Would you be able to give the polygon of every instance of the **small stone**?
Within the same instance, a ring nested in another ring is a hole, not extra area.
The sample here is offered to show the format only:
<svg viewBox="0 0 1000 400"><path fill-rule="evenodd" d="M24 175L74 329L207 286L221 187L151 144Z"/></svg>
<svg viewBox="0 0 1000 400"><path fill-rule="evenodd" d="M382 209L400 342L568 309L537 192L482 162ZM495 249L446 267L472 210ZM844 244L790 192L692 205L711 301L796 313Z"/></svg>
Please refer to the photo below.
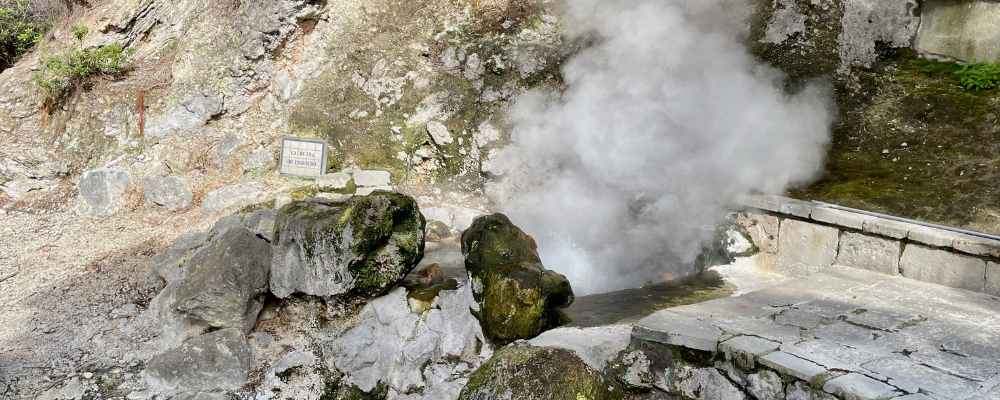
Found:
<svg viewBox="0 0 1000 400"><path fill-rule="evenodd" d="M353 174L355 184L360 187L374 187L378 186L385 187L391 185L391 175L388 171L368 170L353 171Z"/></svg>
<svg viewBox="0 0 1000 400"><path fill-rule="evenodd" d="M202 203L203 209L210 214L234 207L249 205L260 200L265 193L265 189L262 184L254 183L242 183L223 187L209 193L205 197Z"/></svg>
<svg viewBox="0 0 1000 400"><path fill-rule="evenodd" d="M443 123L436 121L430 121L427 125L427 130L433 141L438 145L445 145L450 144L454 141L448 129Z"/></svg>
<svg viewBox="0 0 1000 400"><path fill-rule="evenodd" d="M334 190L341 190L347 188L352 178L350 174L345 172L339 172L335 173L331 173L320 176L315 181L316 185L321 189Z"/></svg>
<svg viewBox="0 0 1000 400"><path fill-rule="evenodd" d="M143 182L144 188L144 196L146 204L150 206L162 207L170 211L177 211L188 207L192 204L193 195L184 180L175 176L167 176L161 177L151 176L145 178Z"/></svg>
<svg viewBox="0 0 1000 400"><path fill-rule="evenodd" d="M121 169L96 169L84 173L79 182L79 190L81 201L81 210L84 214L94 216L109 216L121 210L124 205L126 192L131 179L129 172Z"/></svg>

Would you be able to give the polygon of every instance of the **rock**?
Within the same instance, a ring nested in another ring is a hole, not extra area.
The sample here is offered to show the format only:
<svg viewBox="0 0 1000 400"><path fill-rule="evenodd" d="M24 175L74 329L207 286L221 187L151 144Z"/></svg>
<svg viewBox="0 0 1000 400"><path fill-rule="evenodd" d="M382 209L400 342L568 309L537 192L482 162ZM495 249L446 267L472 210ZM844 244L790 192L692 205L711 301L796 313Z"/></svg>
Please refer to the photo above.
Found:
<svg viewBox="0 0 1000 400"><path fill-rule="evenodd" d="M178 133L184 133L189 130L203 126L212 118L223 112L223 101L222 96L214 96L198 95L188 99L168 110L165 114L153 119L144 130L146 137L156 140Z"/></svg>
<svg viewBox="0 0 1000 400"><path fill-rule="evenodd" d="M657 382L657 387L671 394L675 394L687 399L718 400L743 400L747 398L741 390L728 379L716 368L695 368L684 364L680 364L667 369L662 380Z"/></svg>
<svg viewBox="0 0 1000 400"><path fill-rule="evenodd" d="M244 172L261 171L269 169L273 167L275 163L275 157L271 150L265 147L260 147L249 154L242 167Z"/></svg>
<svg viewBox="0 0 1000 400"><path fill-rule="evenodd" d="M528 341L529 346L559 348L572 351L591 368L600 371L604 371L610 362L614 361L620 353L626 349L631 339L631 326L625 325L616 325L586 328L565 327L547 331Z"/></svg>
<svg viewBox="0 0 1000 400"><path fill-rule="evenodd" d="M563 317L558 309L570 305L575 297L568 281L563 275L544 269L539 257L535 240L518 228L504 214L493 214L476 219L470 228L463 233L461 239L465 265L473 281L474 294L481 307L480 321L487 336L500 343L507 343L519 339L529 339L548 329L559 325Z"/></svg>
<svg viewBox="0 0 1000 400"><path fill-rule="evenodd" d="M431 121L427 123L427 131L434 143L440 146L450 144L453 142L452 136L447 127L443 123L436 121Z"/></svg>
<svg viewBox="0 0 1000 400"><path fill-rule="evenodd" d="M362 187L358 188L355 194L359 196L366 196L371 194L377 191L383 191L390 192L394 189L390 186L375 186L373 187Z"/></svg>
<svg viewBox="0 0 1000 400"><path fill-rule="evenodd" d="M428 221L426 231L427 241L434 242L438 242L447 238L452 235L451 229L448 225L443 222L436 220L431 220L433 221Z"/></svg>
<svg viewBox="0 0 1000 400"><path fill-rule="evenodd" d="M117 212L124 206L125 196L130 180L130 175L128 171L120 169L109 169L103 168L89 171L83 174L79 183L79 191L82 201L81 210L84 214L94 216L108 216Z"/></svg>
<svg viewBox="0 0 1000 400"><path fill-rule="evenodd" d="M207 194L202 202L202 206L205 211L209 213L213 213L234 207L248 205L260 200L264 194L266 189L261 184L255 183L243 183L223 187L215 190Z"/></svg>
<svg viewBox="0 0 1000 400"><path fill-rule="evenodd" d="M363 296L374 296L384 293L396 284L414 268L423 256L425 220L419 211L416 201L405 195L387 192L376 192L367 196L355 196L345 202L329 202L319 199L308 201L293 202L280 210L277 215L275 245L271 274L271 292L282 299L296 293L319 296L334 296L348 294Z"/></svg>
<svg viewBox="0 0 1000 400"><path fill-rule="evenodd" d="M178 347L153 357L148 363L143 375L151 391L158 393L199 392L208 392L234 390L246 383L251 360L250 349L240 329L223 329L189 339Z"/></svg>
<svg viewBox="0 0 1000 400"><path fill-rule="evenodd" d="M559 349L522 346L511 346L498 351L494 356L471 375L467 384L459 396L459 400L487 400L498 399L521 400L545 399L558 400L576 400L580 399L597 400L621 399L624 395L620 387L614 380L591 368L570 351Z"/></svg>
<svg viewBox="0 0 1000 400"><path fill-rule="evenodd" d="M353 172L353 177L356 185L360 187L366 187L391 186L391 173L383 171L357 170Z"/></svg>
<svg viewBox="0 0 1000 400"><path fill-rule="evenodd" d="M220 393L191 392L190 392L185 392L173 396L170 400L226 400L230 398L224 394Z"/></svg>
<svg viewBox="0 0 1000 400"><path fill-rule="evenodd" d="M165 176L163 177L151 176L145 178L143 182L144 197L147 205L161 207L171 211L177 211L188 207L192 204L193 195L191 191L185 183L183 179L175 176Z"/></svg>
<svg viewBox="0 0 1000 400"><path fill-rule="evenodd" d="M793 276L804 276L824 269L832 265L836 259L839 240L839 231L835 228L789 219L781 220L778 239L779 243L778 266L785 272Z"/></svg>
<svg viewBox="0 0 1000 400"><path fill-rule="evenodd" d="M322 190L324 189L329 190L338 190L347 189L352 177L350 174L343 172L338 172L336 173L331 173L320 176L315 181L316 185Z"/></svg>
<svg viewBox="0 0 1000 400"><path fill-rule="evenodd" d="M762 400L784 400L785 389L781 377L775 372L767 370L763 370L754 374L747 375L747 392L752 395L755 399Z"/></svg>
<svg viewBox="0 0 1000 400"><path fill-rule="evenodd" d="M186 264L187 276L177 291L173 308L188 317L203 322L211 328L235 328L248 333L255 323L266 293L271 259L271 246L245 228L234 228L223 233L210 244L200 249Z"/></svg>
<svg viewBox="0 0 1000 400"><path fill-rule="evenodd" d="M640 351L632 351L630 352L623 352L609 367L610 371L626 389L637 391L647 391L653 388L654 377L651 371L651 362L644 352Z"/></svg>
<svg viewBox="0 0 1000 400"><path fill-rule="evenodd" d="M41 394L37 399L40 400L82 400L86 394L87 388L85 384L81 382L79 378L72 378L69 381L62 385L51 389Z"/></svg>
<svg viewBox="0 0 1000 400"><path fill-rule="evenodd" d="M429 310L422 314L410 312L407 291L401 288L369 302L361 312L357 325L332 342L327 352L336 369L345 373L345 382L369 393L380 386L386 386L389 390L401 393L432 389L436 385L428 376L432 365L450 364L449 369L461 368L461 364L476 367L492 353L477 321L470 310L477 308L467 281L459 287L439 291Z"/></svg>

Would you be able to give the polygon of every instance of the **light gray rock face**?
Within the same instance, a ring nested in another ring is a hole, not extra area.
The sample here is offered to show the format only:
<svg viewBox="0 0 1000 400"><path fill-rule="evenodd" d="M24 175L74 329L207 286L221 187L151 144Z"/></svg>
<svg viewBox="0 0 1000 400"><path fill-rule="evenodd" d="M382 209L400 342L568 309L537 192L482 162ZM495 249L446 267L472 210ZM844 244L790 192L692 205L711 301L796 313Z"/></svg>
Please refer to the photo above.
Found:
<svg viewBox="0 0 1000 400"><path fill-rule="evenodd" d="M187 263L186 271L187 277L177 291L173 308L188 317L202 322L212 328L235 328L247 333L253 327L263 303L263 297L266 293L271 256L271 245L244 228L235 228L224 232L209 245L196 252Z"/></svg>
<svg viewBox="0 0 1000 400"><path fill-rule="evenodd" d="M968 62L995 62L1000 60L1000 3L978 0L957 2L944 0L930 0L923 3L920 28L914 46L921 53L933 56L942 56Z"/></svg>
<svg viewBox="0 0 1000 400"><path fill-rule="evenodd" d="M391 392L410 393L416 390L440 390L440 384L459 389L465 384L463 374L456 374L454 370L470 372L490 356L491 351L477 320L470 311L478 309L468 284L464 283L458 289L441 291L430 309L422 314L412 313L407 301L407 291L401 288L370 302L361 312L358 324L328 345L329 362L338 370L346 374L346 381L369 393L380 383L387 385ZM457 389L452 396L440 398L457 398ZM455 384L449 384L457 379L462 380ZM453 371L437 371L441 368Z"/></svg>
<svg viewBox="0 0 1000 400"><path fill-rule="evenodd" d="M797 381L790 384L789 383L786 394L786 400L838 400L835 397L822 391L812 389L809 384L801 381Z"/></svg>
<svg viewBox="0 0 1000 400"><path fill-rule="evenodd" d="M81 210L83 214L94 216L109 216L119 211L124 206L125 196L131 178L129 172L121 169L96 169L84 173L79 182L79 190L81 201Z"/></svg>
<svg viewBox="0 0 1000 400"><path fill-rule="evenodd" d="M404 195L386 192L378 192L368 196L355 196L342 203L318 199L291 203L277 212L275 246L269 287L274 295L284 298L296 293L318 296L336 296L350 294L368 297L382 294L397 283L414 268L423 256L425 221L413 199Z"/></svg>
<svg viewBox="0 0 1000 400"><path fill-rule="evenodd" d="M902 246L900 242L852 232L845 232L840 239L839 250L836 262L840 265L864 269L885 274L899 275L899 262Z"/></svg>
<svg viewBox="0 0 1000 400"><path fill-rule="evenodd" d="M250 153L243 164L243 172L264 171L273 168L276 162L274 153L269 149L265 147L261 147Z"/></svg>
<svg viewBox="0 0 1000 400"><path fill-rule="evenodd" d="M916 0L893 1L889 2L876 0L845 0L842 21L842 30L839 38L841 66L854 65L870 67L877 58L877 42L895 48L909 47L920 24L920 19L916 12L919 6Z"/></svg>
<svg viewBox="0 0 1000 400"><path fill-rule="evenodd" d="M195 95L167 111L163 115L153 118L145 129L145 135L149 138L156 140L175 134L187 133L191 130L205 125L209 120L223 112L223 99L221 95Z"/></svg>
<svg viewBox="0 0 1000 400"><path fill-rule="evenodd" d="M790 219L781 220L779 239L778 266L782 271L797 276L807 275L821 270L833 264L836 258L839 240L839 231L835 228L828 227Z"/></svg>
<svg viewBox="0 0 1000 400"><path fill-rule="evenodd" d="M234 390L246 383L251 361L250 349L242 332L238 329L223 329L195 337L188 340L178 347L153 357L149 362L143 374L147 384L152 392L164 394L186 392L210 392Z"/></svg>
<svg viewBox="0 0 1000 400"><path fill-rule="evenodd" d="M234 207L245 206L261 200L266 192L266 188L262 185L258 183L242 183L223 187L215 190L207 194L202 202L202 206L205 211L209 213L213 213Z"/></svg>
<svg viewBox="0 0 1000 400"><path fill-rule="evenodd" d="M985 291L986 279L986 261L976 258L914 244L907 244L904 249L900 264L901 273L905 277L931 283L981 292Z"/></svg>
<svg viewBox="0 0 1000 400"><path fill-rule="evenodd" d="M143 182L144 198L147 205L152 206L161 207L171 211L181 210L190 206L193 198L193 194L182 178L174 176L166 176L162 177L152 176L144 178Z"/></svg>
<svg viewBox="0 0 1000 400"><path fill-rule="evenodd" d="M762 252L770 254L777 254L778 250L779 218L771 215L753 213L739 213L736 218L736 223L749 235L751 240L758 249Z"/></svg>

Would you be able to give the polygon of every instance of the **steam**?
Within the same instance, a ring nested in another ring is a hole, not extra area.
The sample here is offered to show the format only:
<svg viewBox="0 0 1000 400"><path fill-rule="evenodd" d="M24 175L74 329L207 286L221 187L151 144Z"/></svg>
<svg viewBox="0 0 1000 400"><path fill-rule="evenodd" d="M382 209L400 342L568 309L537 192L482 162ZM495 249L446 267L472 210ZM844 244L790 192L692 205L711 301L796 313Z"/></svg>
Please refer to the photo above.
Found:
<svg viewBox="0 0 1000 400"><path fill-rule="evenodd" d="M566 2L564 22L571 40L585 39L594 43L565 63L562 73L567 86L562 93L533 92L518 98L512 109L512 143L490 160L504 177L489 190L495 201L517 224L536 237L545 266L567 275L578 293L604 292L689 275L701 244L712 236L712 229L740 196L751 192L780 193L791 184L810 180L821 167L831 121L829 95L822 87L811 86L791 95L785 91L782 74L754 60L744 46L748 4L729 0L575 0Z"/></svg>

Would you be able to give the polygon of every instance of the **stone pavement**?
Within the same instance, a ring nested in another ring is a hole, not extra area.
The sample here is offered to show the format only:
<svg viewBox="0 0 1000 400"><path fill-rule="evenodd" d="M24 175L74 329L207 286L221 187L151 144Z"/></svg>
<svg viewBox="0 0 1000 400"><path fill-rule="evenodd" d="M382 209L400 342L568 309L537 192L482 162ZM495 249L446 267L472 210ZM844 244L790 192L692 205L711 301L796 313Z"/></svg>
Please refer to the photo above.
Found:
<svg viewBox="0 0 1000 400"><path fill-rule="evenodd" d="M877 399L1000 400L1000 297L941 286L850 268L834 267L820 273L741 296L663 310L640 321L633 329L633 346L672 350L656 381L659 388L683 396L702 399ZM685 392L686 388L698 388L699 383L684 380L716 375L725 375L733 390L719 389Z"/></svg>

